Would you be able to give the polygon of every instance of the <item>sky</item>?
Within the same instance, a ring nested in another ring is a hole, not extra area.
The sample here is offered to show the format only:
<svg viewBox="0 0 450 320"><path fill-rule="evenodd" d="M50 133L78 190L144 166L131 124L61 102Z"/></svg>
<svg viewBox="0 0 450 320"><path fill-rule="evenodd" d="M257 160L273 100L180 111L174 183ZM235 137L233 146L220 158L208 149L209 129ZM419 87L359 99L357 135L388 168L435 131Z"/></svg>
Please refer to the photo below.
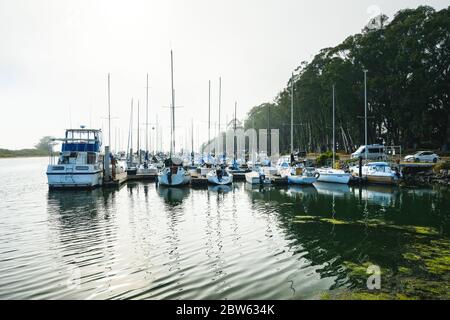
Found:
<svg viewBox="0 0 450 320"><path fill-rule="evenodd" d="M116 149L126 150L129 128L131 99L134 98L134 143L137 141L137 103L139 99L141 146L145 146L146 74L149 73L149 150L155 146L156 120L159 125L160 143L166 150L169 146L171 89L170 84L170 49L174 56L174 83L176 95L176 147L190 147L192 122L194 129L194 142L196 147L206 140L208 135L208 81L211 80L211 135L216 134L219 117L218 98L219 76L222 80L221 129L225 129L225 122L232 119L236 101L238 118L242 120L253 106L272 101L286 85L291 73L303 61L310 61L320 49L337 45L350 35L360 32L370 18L381 12L391 17L400 9L429 5L439 10L449 5L448 0L423 1L407 0L343 0L339 1L269 0L133 0L123 1L103 0L0 0L0 148L17 149L32 147L44 136L62 137L66 128L84 126L103 129L105 145L109 144L107 120L108 111L107 78L110 72L111 86L111 146Z"/></svg>

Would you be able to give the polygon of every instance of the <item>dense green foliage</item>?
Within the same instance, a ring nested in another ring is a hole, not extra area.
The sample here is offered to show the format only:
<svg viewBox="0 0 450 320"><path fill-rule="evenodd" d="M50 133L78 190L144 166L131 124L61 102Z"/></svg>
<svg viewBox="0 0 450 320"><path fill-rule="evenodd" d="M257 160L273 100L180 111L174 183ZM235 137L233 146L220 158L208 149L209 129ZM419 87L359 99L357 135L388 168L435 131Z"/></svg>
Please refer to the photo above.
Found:
<svg viewBox="0 0 450 320"><path fill-rule="evenodd" d="M35 145L35 149L47 152L48 153L50 149L50 144L52 141L53 137L49 136L45 136L43 137L42 137L38 143L38 144Z"/></svg>
<svg viewBox="0 0 450 320"><path fill-rule="evenodd" d="M19 157L37 157L48 156L50 151L50 145L49 145L53 138L49 136L46 136L41 138L37 144L36 144L34 149L25 149L17 150L1 149L0 147L0 158Z"/></svg>
<svg viewBox="0 0 450 320"><path fill-rule="evenodd" d="M364 113L364 69L368 70L367 76L368 98L368 143L383 142L389 145L400 145L404 148L450 148L450 7L439 12L428 6L421 6L416 9L400 10L389 23L386 16L380 17L382 27L374 30L366 28L361 33L349 37L336 47L322 49L311 62L304 62L297 68L293 78L289 80L287 86L272 103L266 103L252 108L245 123L246 128L268 128L267 118L270 111L270 127L280 129L280 151L288 151L290 146L290 135L291 81L294 81L294 144L296 149L318 152L331 150L332 129L332 84L336 89L336 143L339 150L349 152L364 142L364 120L360 118Z"/></svg>
<svg viewBox="0 0 450 320"><path fill-rule="evenodd" d="M321 166L330 165L334 167L334 164L332 163L333 155L332 151L328 151L321 154L316 158L316 162L318 166ZM339 160L339 157L336 153L335 158L335 160Z"/></svg>
<svg viewBox="0 0 450 320"><path fill-rule="evenodd" d="M49 151L45 151L36 149L26 149L16 150L0 149L0 158L19 157L38 157L47 156L49 155Z"/></svg>

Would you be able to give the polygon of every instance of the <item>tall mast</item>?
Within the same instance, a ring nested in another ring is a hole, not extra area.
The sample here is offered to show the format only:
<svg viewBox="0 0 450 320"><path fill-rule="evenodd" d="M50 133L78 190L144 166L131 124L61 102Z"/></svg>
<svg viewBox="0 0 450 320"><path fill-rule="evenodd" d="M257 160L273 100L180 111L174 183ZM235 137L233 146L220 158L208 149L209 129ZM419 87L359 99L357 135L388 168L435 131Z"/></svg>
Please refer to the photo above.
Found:
<svg viewBox="0 0 450 320"><path fill-rule="evenodd" d="M139 124L140 118L140 102L138 99L137 121L137 151L138 161L139 165L141 163L140 150L140 122Z"/></svg>
<svg viewBox="0 0 450 320"><path fill-rule="evenodd" d="M149 145L148 140L149 140L148 133L148 88L149 90L148 81L148 75L147 73L146 90L146 131L145 129L146 135L146 140L145 138L146 144L146 160L148 160Z"/></svg>
<svg viewBox="0 0 450 320"><path fill-rule="evenodd" d="M270 104L268 104L268 108L267 125L267 156L271 156L271 142L270 125Z"/></svg>
<svg viewBox="0 0 450 320"><path fill-rule="evenodd" d="M236 162L237 154L237 144L236 138L237 120L237 103L235 100L235 104L234 121L234 134L233 138L236 142L235 144L234 142L234 159Z"/></svg>
<svg viewBox="0 0 450 320"><path fill-rule="evenodd" d="M211 116L211 80L209 80L209 90L208 107L208 144L210 143L210 139L211 123L210 124Z"/></svg>
<svg viewBox="0 0 450 320"><path fill-rule="evenodd" d="M333 97L333 141L332 139L333 145L333 159L332 168L334 168L335 158L335 86L334 83L332 87Z"/></svg>
<svg viewBox="0 0 450 320"><path fill-rule="evenodd" d="M291 156L294 152L293 143L293 125L294 107L294 76L292 72L291 85L291 128L290 132L291 146L290 145L291 152Z"/></svg>
<svg viewBox="0 0 450 320"><path fill-rule="evenodd" d="M172 157L172 155L175 151L175 143L174 139L175 131L175 93L174 88L173 69L173 53L171 49L171 87L172 99L172 103L171 107L172 111L171 120L172 118L171 125L171 140L170 153L170 157Z"/></svg>
<svg viewBox="0 0 450 320"><path fill-rule="evenodd" d="M128 148L129 154L129 159L130 163L132 162L133 154L132 150L133 148L133 97L131 100L131 107L130 120L129 139L128 138L129 146L128 144L129 150Z"/></svg>
<svg viewBox="0 0 450 320"><path fill-rule="evenodd" d="M109 138L108 142L110 147L111 147L111 121L110 104L110 73L108 73L108 134Z"/></svg>
<svg viewBox="0 0 450 320"><path fill-rule="evenodd" d="M218 104L219 108L219 114L218 131L219 135L220 135L221 125L221 77L219 77L219 106Z"/></svg>
<svg viewBox="0 0 450 320"><path fill-rule="evenodd" d="M367 74L368 70L363 70L364 72L364 83L365 101L365 114L364 118L365 120L365 158L367 161L367 154L368 150L367 145L368 141L367 136Z"/></svg>
<svg viewBox="0 0 450 320"><path fill-rule="evenodd" d="M191 149L192 161L192 165L194 165L194 131L193 120L191 117Z"/></svg>

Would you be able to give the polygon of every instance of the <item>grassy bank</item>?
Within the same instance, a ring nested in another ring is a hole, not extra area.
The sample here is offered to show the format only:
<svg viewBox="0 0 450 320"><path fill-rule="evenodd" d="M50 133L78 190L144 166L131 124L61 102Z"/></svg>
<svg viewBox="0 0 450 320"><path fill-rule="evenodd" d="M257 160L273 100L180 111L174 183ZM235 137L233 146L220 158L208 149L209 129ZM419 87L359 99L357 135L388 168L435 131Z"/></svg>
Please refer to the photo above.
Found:
<svg viewBox="0 0 450 320"><path fill-rule="evenodd" d="M50 152L41 150L35 149L26 149L16 150L0 149L0 158L4 158L23 157L41 157L48 156Z"/></svg>

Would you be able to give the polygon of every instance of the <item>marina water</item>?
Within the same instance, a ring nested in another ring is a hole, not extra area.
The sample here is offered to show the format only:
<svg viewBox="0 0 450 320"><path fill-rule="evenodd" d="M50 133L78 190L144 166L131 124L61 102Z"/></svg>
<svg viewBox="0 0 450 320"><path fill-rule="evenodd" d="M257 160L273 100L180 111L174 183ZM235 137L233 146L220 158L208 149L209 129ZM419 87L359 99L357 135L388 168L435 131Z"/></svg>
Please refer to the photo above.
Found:
<svg viewBox="0 0 450 320"><path fill-rule="evenodd" d="M229 187L210 187L202 189L156 187L154 183L133 182L116 189L49 191L45 175L47 159L43 158L0 159L0 173L3 183L0 191L0 298L5 299L312 299L381 297L400 298L449 298L450 268L450 192L446 189L406 189L372 186L360 188L318 183L316 187L252 188L244 183L235 183ZM367 269L371 264L381 268L381 290L369 290L366 285Z"/></svg>

